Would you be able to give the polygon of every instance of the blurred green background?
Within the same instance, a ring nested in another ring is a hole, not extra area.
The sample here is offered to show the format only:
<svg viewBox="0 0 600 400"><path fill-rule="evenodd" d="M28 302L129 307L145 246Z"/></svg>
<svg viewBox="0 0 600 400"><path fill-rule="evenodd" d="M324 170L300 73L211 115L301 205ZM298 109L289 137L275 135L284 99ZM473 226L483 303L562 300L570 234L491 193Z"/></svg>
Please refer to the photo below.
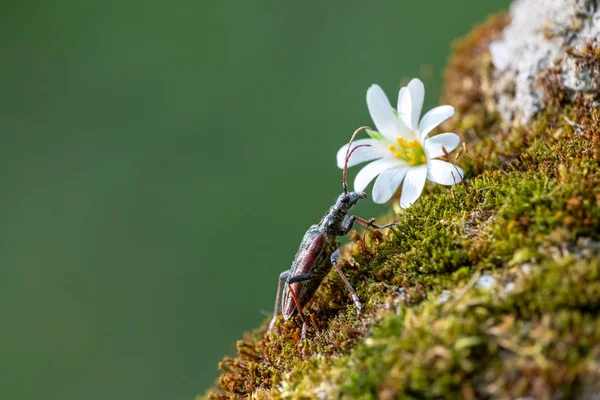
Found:
<svg viewBox="0 0 600 400"><path fill-rule="evenodd" d="M306 228L319 220L341 190L341 174L335 164L335 153L358 125L371 124L365 102L365 90L374 81L384 87L395 105L399 84L408 77L421 76L427 85L426 107L436 105L451 41L466 32L489 13L507 7L508 1L293 1L101 1L59 0L7 2L0 6L0 320L0 392L5 399L191 399L214 381L221 356L234 353L234 344L244 331L257 326L272 309L278 273L288 267ZM365 201L355 212L367 218L387 210Z"/></svg>

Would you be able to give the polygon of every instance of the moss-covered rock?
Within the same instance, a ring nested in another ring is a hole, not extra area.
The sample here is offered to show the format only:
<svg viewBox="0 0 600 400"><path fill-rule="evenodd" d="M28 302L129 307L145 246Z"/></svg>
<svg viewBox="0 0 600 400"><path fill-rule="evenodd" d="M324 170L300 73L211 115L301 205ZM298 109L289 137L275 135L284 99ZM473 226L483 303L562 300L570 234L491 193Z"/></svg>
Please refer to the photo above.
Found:
<svg viewBox="0 0 600 400"><path fill-rule="evenodd" d="M342 267L364 303L364 312L358 317L338 274L329 274L305 312L312 322L306 341L301 341L299 320L279 321L278 332L265 336L266 323L237 343L238 356L222 360L218 387L206 395L210 398L294 399L447 398L513 398L526 395L538 398L591 398L600 391L600 127L600 113L590 97L557 98L526 125L515 125L500 118L495 107L494 69L488 45L499 37L509 19L504 15L493 17L456 45L447 73L444 101L456 106L457 113L443 128L459 133L467 142L458 162L467 174L463 183L450 189L431 187L413 207L387 216L400 222L390 231L352 235L353 242L344 248Z"/></svg>

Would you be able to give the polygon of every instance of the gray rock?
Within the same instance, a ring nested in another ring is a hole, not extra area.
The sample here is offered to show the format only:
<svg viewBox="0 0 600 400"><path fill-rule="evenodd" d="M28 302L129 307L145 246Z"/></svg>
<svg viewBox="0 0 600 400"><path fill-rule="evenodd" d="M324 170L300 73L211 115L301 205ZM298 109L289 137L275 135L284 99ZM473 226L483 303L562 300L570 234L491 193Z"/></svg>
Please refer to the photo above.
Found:
<svg viewBox="0 0 600 400"><path fill-rule="evenodd" d="M580 51L587 45L600 46L600 0L516 0L510 9L511 23L504 29L503 38L489 45L493 63L496 69L495 100L497 110L506 121L528 122L535 113L543 109L545 105L544 92L538 83L540 76L551 70L555 72L558 85L569 101L579 93L591 93L597 96L600 89L600 79L598 71L583 62L572 53Z"/></svg>

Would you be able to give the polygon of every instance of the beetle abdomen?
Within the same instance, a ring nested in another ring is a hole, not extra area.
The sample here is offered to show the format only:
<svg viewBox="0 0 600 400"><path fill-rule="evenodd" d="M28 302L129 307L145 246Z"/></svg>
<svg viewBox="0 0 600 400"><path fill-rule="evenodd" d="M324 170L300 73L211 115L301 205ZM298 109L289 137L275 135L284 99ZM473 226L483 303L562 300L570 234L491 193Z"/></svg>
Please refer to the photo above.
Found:
<svg viewBox="0 0 600 400"><path fill-rule="evenodd" d="M331 263L329 258L332 252L330 248L331 244L327 236L313 226L306 233L298 249L290 270L291 272L290 277L308 273L316 275L313 279L301 282L297 282L290 284L297 296L300 306L303 307L312 297L318 288L322 280L331 268ZM282 303L282 312L284 320L288 320L296 311L296 306L287 284L283 292Z"/></svg>

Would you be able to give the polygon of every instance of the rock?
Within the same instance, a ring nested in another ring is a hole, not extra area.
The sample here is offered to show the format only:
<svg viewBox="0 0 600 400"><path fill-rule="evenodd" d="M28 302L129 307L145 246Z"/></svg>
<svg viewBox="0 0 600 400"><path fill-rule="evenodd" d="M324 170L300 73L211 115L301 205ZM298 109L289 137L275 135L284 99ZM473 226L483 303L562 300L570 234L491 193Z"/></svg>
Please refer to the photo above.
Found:
<svg viewBox="0 0 600 400"><path fill-rule="evenodd" d="M496 92L495 101L497 110L506 121L516 120L523 124L529 122L536 112L541 111L550 101L549 97L564 96L564 100L571 101L581 95L590 95L598 98L600 87L600 9L598 0L517 0L510 9L511 23L505 28L502 38L489 44L493 63L496 68L494 88Z"/></svg>

